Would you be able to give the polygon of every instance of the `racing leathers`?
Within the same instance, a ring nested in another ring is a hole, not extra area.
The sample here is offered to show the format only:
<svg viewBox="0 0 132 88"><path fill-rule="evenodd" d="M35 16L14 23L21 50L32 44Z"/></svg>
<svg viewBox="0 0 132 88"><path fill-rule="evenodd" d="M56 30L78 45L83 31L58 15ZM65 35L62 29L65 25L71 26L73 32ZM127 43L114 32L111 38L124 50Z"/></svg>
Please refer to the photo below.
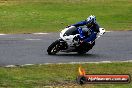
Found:
<svg viewBox="0 0 132 88"><path fill-rule="evenodd" d="M86 35L85 37L82 31L82 28L79 26L83 26L88 24L87 21L82 21L80 22L79 22L75 24L71 25L74 26L77 28L77 29L80 35L80 39L84 42L91 43L96 39L97 34L99 31L99 24L98 26L97 22L92 24L92 25L89 26L91 27L87 26L88 30L90 30L90 34L89 37L86 38Z"/></svg>

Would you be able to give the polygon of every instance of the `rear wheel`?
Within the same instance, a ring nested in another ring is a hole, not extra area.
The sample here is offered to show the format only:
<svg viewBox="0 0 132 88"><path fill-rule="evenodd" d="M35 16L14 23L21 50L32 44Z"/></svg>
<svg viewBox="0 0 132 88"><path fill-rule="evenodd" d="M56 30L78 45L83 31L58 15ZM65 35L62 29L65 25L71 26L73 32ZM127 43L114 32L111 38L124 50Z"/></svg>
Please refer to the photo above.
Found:
<svg viewBox="0 0 132 88"><path fill-rule="evenodd" d="M88 52L88 51L92 49L95 44L95 40L92 44L85 43L79 46L77 50L78 54L84 54Z"/></svg>
<svg viewBox="0 0 132 88"><path fill-rule="evenodd" d="M60 42L61 41L57 40L51 44L48 48L47 51L49 55L54 55L60 51Z"/></svg>

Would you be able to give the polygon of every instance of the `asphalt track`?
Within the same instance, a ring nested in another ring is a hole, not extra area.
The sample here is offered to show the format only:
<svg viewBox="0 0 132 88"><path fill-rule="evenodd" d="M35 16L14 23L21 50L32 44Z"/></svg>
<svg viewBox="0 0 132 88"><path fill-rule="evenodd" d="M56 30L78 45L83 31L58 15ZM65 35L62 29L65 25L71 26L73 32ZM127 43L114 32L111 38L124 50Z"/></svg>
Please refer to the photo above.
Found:
<svg viewBox="0 0 132 88"><path fill-rule="evenodd" d="M57 55L53 56L48 55L46 51L48 46L59 37L58 33L40 34L18 34L10 35L12 34L4 35L0 35L0 66L13 65L32 64L54 63L60 63L79 62L88 62L107 61L121 61L132 60L132 31L126 31L122 32L116 31L118 32L108 32L101 37L96 41L96 44L91 51L84 55L79 55L75 53L58 53Z"/></svg>

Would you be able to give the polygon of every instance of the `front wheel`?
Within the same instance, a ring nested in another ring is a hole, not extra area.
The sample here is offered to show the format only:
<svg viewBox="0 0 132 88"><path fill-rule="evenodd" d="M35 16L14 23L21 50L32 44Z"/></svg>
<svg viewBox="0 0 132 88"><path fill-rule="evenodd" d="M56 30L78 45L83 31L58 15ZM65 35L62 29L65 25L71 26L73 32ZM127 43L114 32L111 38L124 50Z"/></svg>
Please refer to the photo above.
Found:
<svg viewBox="0 0 132 88"><path fill-rule="evenodd" d="M57 40L51 44L48 48L47 51L49 55L54 55L60 51L60 42L61 41Z"/></svg>

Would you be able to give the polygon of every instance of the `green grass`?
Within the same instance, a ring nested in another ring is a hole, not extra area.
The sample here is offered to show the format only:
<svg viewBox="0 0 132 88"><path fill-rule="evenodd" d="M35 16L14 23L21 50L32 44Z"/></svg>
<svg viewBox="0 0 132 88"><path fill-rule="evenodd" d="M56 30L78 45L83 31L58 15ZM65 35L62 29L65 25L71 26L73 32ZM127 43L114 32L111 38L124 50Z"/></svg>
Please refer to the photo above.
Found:
<svg viewBox="0 0 132 88"><path fill-rule="evenodd" d="M0 1L0 33L23 33L42 32L58 32L62 29L67 25L73 24L79 21L84 20L91 14L96 16L97 18L98 23L107 30L132 30L132 1L130 0L7 0L5 0Z"/></svg>
<svg viewBox="0 0 132 88"><path fill-rule="evenodd" d="M0 88L2 87L7 88L45 88L46 86L59 87L65 87L70 88L68 87L74 88L72 87L81 88L87 87L94 88L132 88L132 83L128 84L86 84L82 86L78 85L75 80L78 75L78 68L80 65L85 69L87 74L130 74L132 77L132 63L127 63L129 62L123 63L119 62L121 63L105 63L95 64L91 63L87 64L57 64L41 65L37 65L20 67L8 68L0 67Z"/></svg>

